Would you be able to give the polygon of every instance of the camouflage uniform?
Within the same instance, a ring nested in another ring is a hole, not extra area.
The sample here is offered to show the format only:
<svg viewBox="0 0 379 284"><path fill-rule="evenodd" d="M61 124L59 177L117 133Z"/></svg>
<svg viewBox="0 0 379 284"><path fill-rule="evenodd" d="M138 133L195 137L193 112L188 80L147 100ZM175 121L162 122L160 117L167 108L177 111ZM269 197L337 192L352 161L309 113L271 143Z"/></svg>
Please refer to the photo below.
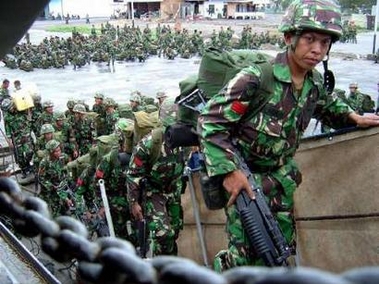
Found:
<svg viewBox="0 0 379 284"><path fill-rule="evenodd" d="M46 144L46 149L49 155L45 156L40 163L38 172L39 180L41 187L40 197L46 201L49 205L51 209L53 217L59 216L65 213L67 209L66 202L69 198L69 194L66 190L69 183L68 178L67 171L65 166L68 161L68 157L66 154L62 154L57 158L52 156L50 152L59 147L60 143L55 140L51 140ZM62 186L62 182L67 182L66 186ZM48 147L52 145L53 150ZM57 147L53 147L57 145Z"/></svg>
<svg viewBox="0 0 379 284"><path fill-rule="evenodd" d="M198 131L201 136L201 147L204 153L207 171L209 176L225 175L239 169L233 153L235 149L239 151L251 170L258 185L262 187L271 207L272 212L278 221L288 242L293 244L294 240L293 205L293 195L302 178L297 165L293 158L302 136L312 117L318 118L324 123L336 129L348 126L348 116L352 109L338 98L334 98L327 94L323 86L322 76L315 69L307 72L301 91L295 93L291 81L291 74L287 57L288 51L277 55L272 66L272 92L269 100L258 113L254 115L254 109L259 108L257 94L261 81L262 71L259 66L253 66L246 68L239 73L215 96L208 102L198 120ZM214 264L217 272L236 266L263 264L262 260L257 257L252 250L245 233L235 204L225 208L227 219L226 228L229 240L228 250L221 251L216 255ZM326 0L321 3L321 8L326 9L326 16L338 16L337 7ZM290 13L285 14L291 16L291 9L306 8L310 0L303 0L304 4L294 1L289 8ZM332 26L328 31L337 38L340 34L340 28ZM284 26L286 22L284 18L281 32L288 32L293 31L292 27ZM316 21L316 30L323 30Z"/></svg>
<svg viewBox="0 0 379 284"><path fill-rule="evenodd" d="M76 148L80 156L88 153L90 149L94 142L95 135L95 131L93 127L93 123L91 119L85 116L86 111L84 105L76 104L73 110L75 112L75 116L74 120L71 124L70 137L75 140Z"/></svg>
<svg viewBox="0 0 379 284"><path fill-rule="evenodd" d="M43 108L44 110L37 119L35 123L35 129L37 132L35 133L37 137L40 136L40 132L39 132L43 124L54 124L55 120L54 117L53 112L50 112L46 109L53 107L54 105L51 101L47 101L43 103Z"/></svg>
<svg viewBox="0 0 379 284"><path fill-rule="evenodd" d="M114 132L116 123L119 118L119 114L117 110L115 110L115 109L117 105L115 101L111 98L107 98L104 103L106 108L105 123L105 129L106 135L108 135Z"/></svg>
<svg viewBox="0 0 379 284"><path fill-rule="evenodd" d="M95 175L95 180L97 181L103 178L106 190L115 231L116 236L130 241L136 243L135 239L131 236L131 232L128 232L127 226L127 222L131 220L129 208L129 204L127 199L126 178L126 171L129 161L130 155L119 152L118 148L113 148L102 160L98 166ZM121 156L126 158L121 163Z"/></svg>
<svg viewBox="0 0 379 284"><path fill-rule="evenodd" d="M177 255L177 246L176 241L180 228L176 227L181 225L178 220L182 215L182 209L180 203L180 193L178 201L178 184L183 173L184 167L183 155L178 148L170 150L164 142L158 143L156 139L160 134L163 141L163 129L156 129L140 141L134 149L127 173L128 198L131 206L140 205L143 212L142 213L148 222L148 227L153 245L153 255ZM173 100L167 98L160 109L164 109L163 105L173 105ZM168 127L160 116L164 126ZM144 186L140 182L145 179ZM159 151L155 158L155 151Z"/></svg>
<svg viewBox="0 0 379 284"><path fill-rule="evenodd" d="M3 99L2 105L2 109L4 112L4 123L7 139L12 140L15 151L14 151L16 162L19 166L23 174L26 175L32 171L31 161L33 156L34 151L34 147L33 142L31 135L31 124L29 119L27 110L25 111L17 111L12 99ZM4 108L4 106L9 103L10 104L10 108Z"/></svg>
<svg viewBox="0 0 379 284"><path fill-rule="evenodd" d="M92 108L92 111L97 113L98 115L95 119L95 127L97 136L106 135L107 133L105 123L105 119L106 115L105 106L102 102L104 98L104 95L100 93L96 93L94 97L96 101Z"/></svg>

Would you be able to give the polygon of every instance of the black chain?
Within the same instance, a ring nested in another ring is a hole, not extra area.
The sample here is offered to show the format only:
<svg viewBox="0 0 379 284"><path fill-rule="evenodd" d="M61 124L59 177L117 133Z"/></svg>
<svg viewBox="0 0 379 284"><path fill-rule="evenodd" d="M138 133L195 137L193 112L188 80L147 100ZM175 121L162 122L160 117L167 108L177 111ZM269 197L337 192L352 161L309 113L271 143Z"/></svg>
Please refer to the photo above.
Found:
<svg viewBox="0 0 379 284"><path fill-rule="evenodd" d="M237 267L220 274L197 264L191 260L179 257L169 256L158 256L146 261L138 257L132 244L124 240L110 237L99 238L94 242L88 240L88 232L86 228L79 220L66 216L61 216L53 220L48 209L46 202L36 197L25 196L16 181L2 177L0 181L0 213L10 217L15 230L24 236L32 238L40 235L42 250L59 262L64 262L76 260L78 263L77 278L84 283L106 283L177 284L273 284L317 284L360 284L379 283L379 267L364 267L350 270L342 274L335 274L311 268L300 267L292 268L242 267Z"/></svg>

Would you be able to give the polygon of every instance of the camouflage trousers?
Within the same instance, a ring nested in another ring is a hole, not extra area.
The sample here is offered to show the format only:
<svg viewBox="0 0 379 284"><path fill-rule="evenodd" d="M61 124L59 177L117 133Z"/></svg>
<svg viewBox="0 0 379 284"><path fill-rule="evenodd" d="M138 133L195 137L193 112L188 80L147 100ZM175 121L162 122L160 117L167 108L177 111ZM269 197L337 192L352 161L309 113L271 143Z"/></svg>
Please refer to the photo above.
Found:
<svg viewBox="0 0 379 284"><path fill-rule="evenodd" d="M293 217L293 195L298 185L301 181L301 176L295 164L291 163L268 175L260 174L253 174L258 185L261 185L270 205L272 213L278 222L281 229L288 243L293 247L295 246L295 225ZM222 250L215 255L214 262L214 270L218 272L222 272L230 268L238 266L264 266L263 260L256 255L251 246L242 224L236 205L225 208L225 213L227 218L226 229L229 241L227 250Z"/></svg>
<svg viewBox="0 0 379 284"><path fill-rule="evenodd" d="M62 199L60 197L55 189L49 189L41 185L41 190L39 194L39 197L45 201L47 203L51 213L52 217L55 218L62 215L65 215L66 208L64 203Z"/></svg>
<svg viewBox="0 0 379 284"><path fill-rule="evenodd" d="M116 237L124 239L130 242L134 245L138 244L137 243L135 232L132 230L131 226L127 225L131 223L131 216L129 208L129 204L126 197L108 197L110 201L110 211L112 218L113 223Z"/></svg>
<svg viewBox="0 0 379 284"><path fill-rule="evenodd" d="M181 206L180 197L175 193L164 194L162 193L150 193L152 194L147 194L145 207L148 224L149 234L151 239L153 250L153 256L160 255L177 255L178 250L176 241L183 226L183 211Z"/></svg>

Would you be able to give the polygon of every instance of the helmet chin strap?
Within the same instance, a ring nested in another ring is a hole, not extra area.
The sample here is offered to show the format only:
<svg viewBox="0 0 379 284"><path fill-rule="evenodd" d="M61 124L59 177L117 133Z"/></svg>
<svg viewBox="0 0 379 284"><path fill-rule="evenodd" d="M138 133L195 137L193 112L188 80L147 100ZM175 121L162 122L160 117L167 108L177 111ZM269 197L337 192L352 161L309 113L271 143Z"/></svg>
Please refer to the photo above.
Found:
<svg viewBox="0 0 379 284"><path fill-rule="evenodd" d="M331 44L328 51L327 52L325 57L322 62L323 62L324 72L324 86L328 94L330 94L333 92L335 85L335 77L332 71L330 70L328 70L328 64L329 54L331 47L332 44Z"/></svg>

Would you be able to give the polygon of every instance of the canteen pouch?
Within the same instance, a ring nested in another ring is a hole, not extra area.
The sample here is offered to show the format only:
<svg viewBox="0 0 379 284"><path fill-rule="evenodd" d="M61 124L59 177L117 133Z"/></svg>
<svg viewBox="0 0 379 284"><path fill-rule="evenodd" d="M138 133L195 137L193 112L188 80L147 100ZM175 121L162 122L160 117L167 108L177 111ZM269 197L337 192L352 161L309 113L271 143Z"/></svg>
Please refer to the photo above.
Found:
<svg viewBox="0 0 379 284"><path fill-rule="evenodd" d="M222 185L224 177L221 175L212 177L208 177L208 175L204 171L200 171L200 184L202 193L205 203L206 207L211 210L216 210L223 209L226 205L227 202L226 193Z"/></svg>

